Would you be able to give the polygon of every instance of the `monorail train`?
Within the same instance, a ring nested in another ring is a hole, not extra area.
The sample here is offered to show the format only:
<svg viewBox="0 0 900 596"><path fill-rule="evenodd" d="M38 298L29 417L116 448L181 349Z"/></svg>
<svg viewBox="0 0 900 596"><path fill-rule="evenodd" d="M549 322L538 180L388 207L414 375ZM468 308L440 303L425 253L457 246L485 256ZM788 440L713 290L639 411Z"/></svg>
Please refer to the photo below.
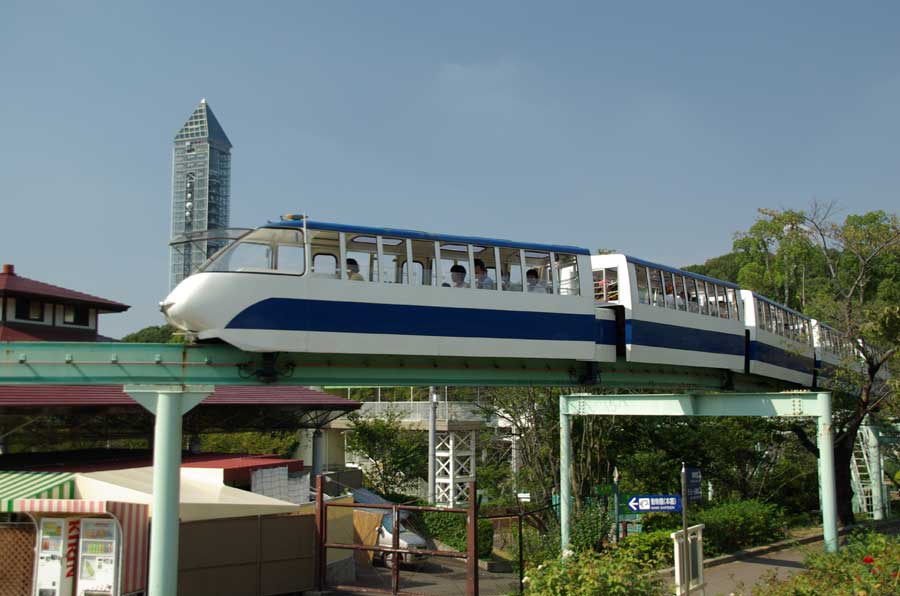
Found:
<svg viewBox="0 0 900 596"><path fill-rule="evenodd" d="M764 376L807 387L813 386L817 360L834 366L848 355L835 330L737 285L620 254L591 255L585 248L308 221L304 216L286 216L247 233L212 256L197 272L180 283L160 305L167 321L199 340L219 339L247 351L562 359L610 363L622 358L630 362L713 368Z"/></svg>

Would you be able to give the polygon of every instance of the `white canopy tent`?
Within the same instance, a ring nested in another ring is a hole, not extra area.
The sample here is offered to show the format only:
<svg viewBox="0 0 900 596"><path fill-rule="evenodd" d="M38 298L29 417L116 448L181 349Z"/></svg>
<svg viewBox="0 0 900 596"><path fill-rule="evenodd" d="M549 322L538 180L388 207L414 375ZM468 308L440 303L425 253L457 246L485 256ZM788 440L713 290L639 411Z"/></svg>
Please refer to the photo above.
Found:
<svg viewBox="0 0 900 596"><path fill-rule="evenodd" d="M212 475L197 474L189 469L181 469L179 518L182 522L294 512L300 509L299 505L227 486L215 480ZM81 499L99 499L152 504L153 497L152 490L153 467L83 473L78 474L75 479L77 493Z"/></svg>

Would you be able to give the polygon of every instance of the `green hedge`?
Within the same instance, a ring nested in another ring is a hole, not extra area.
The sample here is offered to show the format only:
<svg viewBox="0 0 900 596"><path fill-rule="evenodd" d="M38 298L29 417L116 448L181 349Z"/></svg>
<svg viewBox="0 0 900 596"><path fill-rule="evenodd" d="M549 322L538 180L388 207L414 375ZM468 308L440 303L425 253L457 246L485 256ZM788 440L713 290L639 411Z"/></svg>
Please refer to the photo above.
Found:
<svg viewBox="0 0 900 596"><path fill-rule="evenodd" d="M719 504L690 514L690 525L704 524L704 556L711 557L783 539L785 518L781 508L754 500ZM623 541L617 550L626 552L640 561L661 566L673 564L673 541L670 534L681 529L678 516L671 514L649 514L642 517L643 534L631 535Z"/></svg>
<svg viewBox="0 0 900 596"><path fill-rule="evenodd" d="M424 531L427 535L459 551L467 551L467 539L466 518L465 514L426 511L420 512L418 516ZM479 558L486 559L490 557L493 547L493 527L489 520L479 519L477 526L478 532L477 549Z"/></svg>
<svg viewBox="0 0 900 596"><path fill-rule="evenodd" d="M589 596L606 595L629 596L662 596L665 592L662 579L656 573L651 573L635 560L624 557L608 557L592 551L584 551L565 558L558 558L528 571L525 580L525 594L531 596Z"/></svg>
<svg viewBox="0 0 900 596"><path fill-rule="evenodd" d="M721 504L698 512L692 516L691 526L699 523L706 524L703 532L704 542L704 552L706 556L715 556L784 539L784 515L780 507L755 500L748 500Z"/></svg>
<svg viewBox="0 0 900 596"><path fill-rule="evenodd" d="M854 595L877 596L895 596L900 593L900 537L890 537L873 533L853 535L837 553L818 553L809 556L805 563L806 569L781 582L772 579L767 583L752 588L755 596L835 596Z"/></svg>

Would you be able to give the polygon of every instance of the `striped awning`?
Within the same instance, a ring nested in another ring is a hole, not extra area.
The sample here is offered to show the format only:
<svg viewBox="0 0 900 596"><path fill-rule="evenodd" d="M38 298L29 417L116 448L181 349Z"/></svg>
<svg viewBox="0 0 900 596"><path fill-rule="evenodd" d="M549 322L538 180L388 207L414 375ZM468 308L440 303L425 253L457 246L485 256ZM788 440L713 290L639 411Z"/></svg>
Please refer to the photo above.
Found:
<svg viewBox="0 0 900 596"><path fill-rule="evenodd" d="M71 499L75 497L75 473L38 472L16 471L0 471L0 512L14 512L14 501L21 499Z"/></svg>

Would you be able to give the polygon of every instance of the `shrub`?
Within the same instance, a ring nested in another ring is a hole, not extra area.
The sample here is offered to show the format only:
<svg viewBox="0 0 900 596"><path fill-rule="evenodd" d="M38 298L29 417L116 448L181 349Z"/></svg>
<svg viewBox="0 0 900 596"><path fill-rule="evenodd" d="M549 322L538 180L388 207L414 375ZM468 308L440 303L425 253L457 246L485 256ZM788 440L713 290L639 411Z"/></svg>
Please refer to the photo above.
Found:
<svg viewBox="0 0 900 596"><path fill-rule="evenodd" d="M778 581L773 577L765 584L757 585L752 593L759 596L842 596L846 594L873 596L893 596L900 593L900 537L890 537L873 533L851 535L846 545L836 553L818 553L809 556L806 561L807 569L793 576L788 581Z"/></svg>
<svg viewBox="0 0 900 596"><path fill-rule="evenodd" d="M571 550L578 552L592 550L602 552L612 525L612 521L606 511L597 504L584 505L573 521L570 537Z"/></svg>
<svg viewBox="0 0 900 596"><path fill-rule="evenodd" d="M662 529L631 535L624 539L614 551L614 557L622 557L633 560L645 566L660 567L674 564L674 543L671 537L672 529Z"/></svg>
<svg viewBox="0 0 900 596"><path fill-rule="evenodd" d="M754 500L748 500L722 504L698 512L692 516L691 525L701 523L706 525L703 533L705 555L712 556L733 552L745 548L779 540L784 538L784 514L777 506Z"/></svg>
<svg viewBox="0 0 900 596"><path fill-rule="evenodd" d="M661 596L665 593L662 579L654 573L649 573L635 560L625 557L607 557L592 551L584 551L565 558L558 558L528 572L525 582L525 594L533 596L595 596L599 594L629 596Z"/></svg>
<svg viewBox="0 0 900 596"><path fill-rule="evenodd" d="M704 554L707 558L782 539L785 518L779 507L753 500L721 504L690 514L690 525L704 524ZM643 533L630 536L622 541L618 549L644 563L661 566L673 564L674 548L671 533L681 529L680 518L672 514L649 514L642 517Z"/></svg>
<svg viewBox="0 0 900 596"><path fill-rule="evenodd" d="M558 524L553 517L548 525L547 531L541 531L525 524L523 528L523 561L526 569L535 567L560 556L560 534ZM513 567L517 572L519 559L518 542L517 538L513 544L512 552L513 556Z"/></svg>
<svg viewBox="0 0 900 596"><path fill-rule="evenodd" d="M465 514L426 511L420 513L419 518L424 532L430 537L437 540L458 551L467 551L467 537L466 518ZM493 527L489 520L479 519L477 526L477 549L479 558L485 559L490 557L493 547Z"/></svg>

